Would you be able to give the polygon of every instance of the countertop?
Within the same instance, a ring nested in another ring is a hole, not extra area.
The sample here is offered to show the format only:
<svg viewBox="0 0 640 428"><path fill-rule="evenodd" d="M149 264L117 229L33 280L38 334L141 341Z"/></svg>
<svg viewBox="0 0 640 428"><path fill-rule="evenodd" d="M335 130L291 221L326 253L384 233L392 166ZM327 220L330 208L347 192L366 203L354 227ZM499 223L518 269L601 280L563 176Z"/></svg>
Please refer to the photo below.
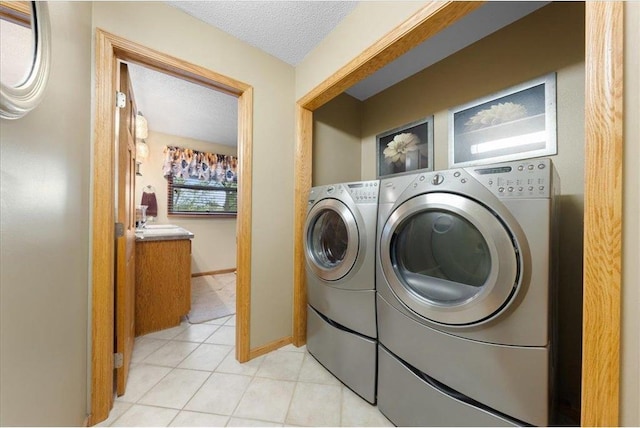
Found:
<svg viewBox="0 0 640 428"><path fill-rule="evenodd" d="M179 226L167 224L153 224L147 225L144 228L136 230L136 241L153 241L172 240L191 239L195 236L193 233Z"/></svg>

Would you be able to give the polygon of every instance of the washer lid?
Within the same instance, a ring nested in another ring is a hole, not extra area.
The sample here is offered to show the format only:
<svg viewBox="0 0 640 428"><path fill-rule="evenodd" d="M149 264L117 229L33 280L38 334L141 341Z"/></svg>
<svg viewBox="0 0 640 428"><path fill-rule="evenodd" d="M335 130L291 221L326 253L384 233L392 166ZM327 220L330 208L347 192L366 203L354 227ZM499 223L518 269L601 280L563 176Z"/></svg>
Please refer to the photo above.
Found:
<svg viewBox="0 0 640 428"><path fill-rule="evenodd" d="M402 303L418 315L436 323L454 326L464 326L486 321L501 312L512 299L519 281L519 253L509 232L492 211L473 200L456 194L440 193L426 193L410 199L394 210L382 230L380 246L380 257L384 275L393 292Z"/></svg>
<svg viewBox="0 0 640 428"><path fill-rule="evenodd" d="M326 281L335 281L341 279L349 273L355 264L358 255L360 240L356 219L350 209L339 200L328 198L320 201L309 211L305 227L305 253L308 266L315 275Z"/></svg>

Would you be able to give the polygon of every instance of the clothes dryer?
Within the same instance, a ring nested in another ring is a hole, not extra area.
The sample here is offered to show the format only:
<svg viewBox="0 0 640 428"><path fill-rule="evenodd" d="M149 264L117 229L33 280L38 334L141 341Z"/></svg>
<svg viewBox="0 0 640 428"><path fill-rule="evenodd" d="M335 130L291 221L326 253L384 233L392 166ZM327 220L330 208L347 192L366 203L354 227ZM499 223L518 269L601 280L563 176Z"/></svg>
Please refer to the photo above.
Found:
<svg viewBox="0 0 640 428"><path fill-rule="evenodd" d="M382 180L378 216L377 309L380 348L379 359L378 407L396 425L549 425L552 382L552 293L554 289L554 249L555 195L559 188L559 181L550 159L537 159L395 177Z"/></svg>
<svg viewBox="0 0 640 428"><path fill-rule="evenodd" d="M379 180L373 180L315 187L310 190L304 242L306 261L308 305L307 330L307 349L323 365L352 390L371 403L375 403L376 397L377 334L375 292L375 234L379 188Z"/></svg>

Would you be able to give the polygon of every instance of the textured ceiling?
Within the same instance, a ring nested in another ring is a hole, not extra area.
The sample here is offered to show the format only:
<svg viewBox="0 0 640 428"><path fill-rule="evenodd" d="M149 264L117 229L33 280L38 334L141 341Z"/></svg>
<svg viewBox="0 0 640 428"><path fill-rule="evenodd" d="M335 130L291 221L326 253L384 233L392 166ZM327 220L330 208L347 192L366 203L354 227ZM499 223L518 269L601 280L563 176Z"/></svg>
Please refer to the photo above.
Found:
<svg viewBox="0 0 640 428"><path fill-rule="evenodd" d="M337 25L356 7L357 1L265 1L172 1L167 3L264 51L295 67ZM138 107L147 118L150 130L215 143L235 146L237 142L237 100L231 96L137 66L131 66L131 76ZM543 6L550 2L497 1L486 4L455 24L433 37L368 78L350 88L347 93L360 100L364 100Z"/></svg>
<svg viewBox="0 0 640 428"><path fill-rule="evenodd" d="M129 64L130 74L138 111L142 113L146 118L151 131L195 139L208 142L233 146L237 146L237 99L233 96L220 92L137 65Z"/></svg>
<svg viewBox="0 0 640 428"><path fill-rule="evenodd" d="M298 65L313 48L332 31L334 27L357 6L357 1L169 1L167 3L263 51L272 55L293 66Z"/></svg>

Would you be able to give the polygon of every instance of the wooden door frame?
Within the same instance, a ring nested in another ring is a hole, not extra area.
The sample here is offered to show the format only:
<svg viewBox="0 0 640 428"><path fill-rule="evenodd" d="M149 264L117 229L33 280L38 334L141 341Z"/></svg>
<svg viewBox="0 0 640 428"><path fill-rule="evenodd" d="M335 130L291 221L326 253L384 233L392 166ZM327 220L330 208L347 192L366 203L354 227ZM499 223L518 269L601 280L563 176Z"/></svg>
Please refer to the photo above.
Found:
<svg viewBox="0 0 640 428"><path fill-rule="evenodd" d="M249 361L250 353L250 300L251 278L252 160L253 128L253 89L250 85L132 42L97 28L96 33L96 106L94 119L92 227L92 254L91 351L91 397L89 425L93 425L107 418L113 405L114 273L114 196L115 182L114 178L115 102L118 60L135 63L216 90L238 97L238 133L239 181L237 227L236 358L241 362Z"/></svg>
<svg viewBox="0 0 640 428"><path fill-rule="evenodd" d="M585 145L583 327L581 422L583 426L619 426L619 364L620 340L622 197L623 109L623 26L624 2L585 2ZM297 101L296 121L294 240L294 325L293 340L296 347L306 343L306 296L303 239L307 202L306 197L311 186L313 111L337 96L353 85L482 5L482 2L431 2Z"/></svg>

